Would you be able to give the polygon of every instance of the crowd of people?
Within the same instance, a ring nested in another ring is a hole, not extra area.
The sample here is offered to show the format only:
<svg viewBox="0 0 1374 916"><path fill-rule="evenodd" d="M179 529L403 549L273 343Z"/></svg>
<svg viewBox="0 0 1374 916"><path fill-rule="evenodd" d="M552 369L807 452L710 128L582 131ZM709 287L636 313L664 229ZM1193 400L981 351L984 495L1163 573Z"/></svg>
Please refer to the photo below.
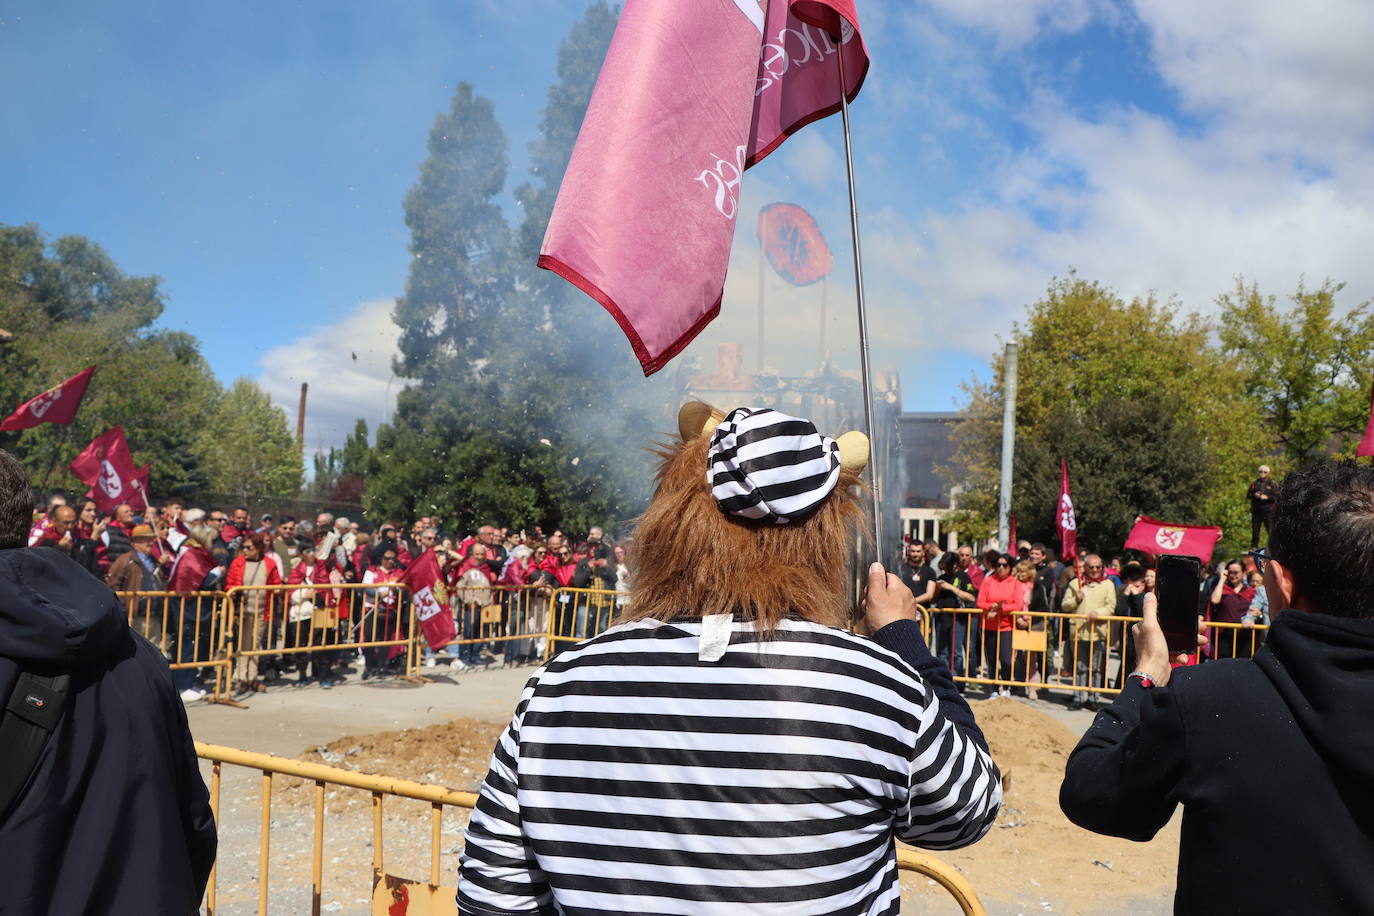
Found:
<svg viewBox="0 0 1374 916"><path fill-rule="evenodd" d="M1014 554L989 549L979 554L967 543L946 551L934 540L907 542L900 574L923 608L932 613L932 645L956 677L978 677L992 682L1042 683L1053 677L1071 678L1074 688L1069 707L1095 709L1107 699L1099 692L1108 685L1109 656L1120 660L1111 686L1119 690L1133 663L1133 645L1121 636L1121 618L1141 618L1145 596L1156 591L1152 556L1130 559L1080 550L1076 558L1062 558L1046 544L1020 541ZM1204 566L1199 586L1199 614L1206 621L1240 626L1216 628L1216 638L1193 661L1251 656L1263 639L1255 627L1269 625L1269 610L1261 576L1250 556ZM1013 635L1017 629L1044 636L1044 651L1013 650ZM993 695L1036 696L1034 687L992 684Z"/></svg>
<svg viewBox="0 0 1374 916"><path fill-rule="evenodd" d="M626 545L612 545L599 526L578 541L562 531L519 531L487 524L464 536L446 531L439 517L421 517L408 527L389 521L372 527L323 511L312 520L251 514L247 507L203 509L172 499L138 513L125 503L103 516L92 499L72 504L56 493L35 513L28 544L58 549L126 599L131 622L161 643L171 660L183 664L172 672L182 698L188 702L203 698L209 672L193 666L210 658L216 635L213 613L222 592L236 595L237 622L227 635L238 648L231 689L254 692L276 682L333 686L361 662L363 679L393 676L401 665L410 609L406 591L396 586L411 565L432 549L445 588L454 598L456 645L426 651L425 665L488 666L497 658L516 665L540 659L552 614L566 637L578 638L604 629L616 608L624 606L629 574ZM620 593L606 601L562 594L567 606L551 608L554 594L563 587ZM482 628L483 612L499 608L499 624ZM530 634L527 638L492 640L493 635ZM359 646L350 652L336 647L342 644Z"/></svg>

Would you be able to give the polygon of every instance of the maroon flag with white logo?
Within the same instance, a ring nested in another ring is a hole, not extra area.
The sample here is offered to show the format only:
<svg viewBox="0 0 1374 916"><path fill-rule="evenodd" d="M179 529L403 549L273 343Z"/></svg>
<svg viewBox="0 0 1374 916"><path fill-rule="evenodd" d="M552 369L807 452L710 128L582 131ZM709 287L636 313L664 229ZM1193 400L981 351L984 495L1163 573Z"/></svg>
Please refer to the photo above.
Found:
<svg viewBox="0 0 1374 916"><path fill-rule="evenodd" d="M1061 457L1061 488L1056 517L1056 522L1060 537L1063 559L1077 563L1076 524L1076 516L1070 493L1069 480L1066 461Z"/></svg>
<svg viewBox="0 0 1374 916"><path fill-rule="evenodd" d="M451 642L458 636L442 572L433 548L429 548L406 569L401 579L411 589L413 612L430 647L437 650Z"/></svg>
<svg viewBox="0 0 1374 916"><path fill-rule="evenodd" d="M32 428L44 423L65 424L70 423L76 414L95 368L92 366L54 387L19 405L13 413L0 422L0 431L11 431Z"/></svg>
<svg viewBox="0 0 1374 916"><path fill-rule="evenodd" d="M843 56L845 96L855 97L869 68L852 0L712 0L693 4L674 0L627 0L591 99L544 238L537 266L556 272L600 303L619 322L647 376L659 370L718 314L738 210L742 174L806 124L839 110L842 84L839 63Z"/></svg>
<svg viewBox="0 0 1374 916"><path fill-rule="evenodd" d="M1371 385L1371 404L1370 415L1364 435L1355 452L1357 457L1374 456L1374 385Z"/></svg>
<svg viewBox="0 0 1374 916"><path fill-rule="evenodd" d="M73 473L91 488L86 497L95 501L99 512L109 512L119 505L127 503L136 513L146 508L146 499L138 478L139 474L127 444L122 427L115 426L95 438L69 466Z"/></svg>
<svg viewBox="0 0 1374 916"><path fill-rule="evenodd" d="M1207 526L1172 524L1142 516L1137 519L1125 543L1126 548L1139 550L1156 555L1165 554L1198 557L1204 564L1209 562L1216 544L1222 536L1222 528L1215 526Z"/></svg>

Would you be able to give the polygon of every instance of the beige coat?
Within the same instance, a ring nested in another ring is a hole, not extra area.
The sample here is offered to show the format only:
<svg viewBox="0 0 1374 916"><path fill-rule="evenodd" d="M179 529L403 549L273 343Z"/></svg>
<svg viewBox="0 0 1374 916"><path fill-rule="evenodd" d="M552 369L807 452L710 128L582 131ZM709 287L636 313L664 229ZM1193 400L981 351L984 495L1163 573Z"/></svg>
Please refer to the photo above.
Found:
<svg viewBox="0 0 1374 916"><path fill-rule="evenodd" d="M1085 619L1070 619L1072 638L1079 641L1107 640L1109 623L1105 618L1116 613L1117 599L1115 587L1111 579L1085 584L1081 600L1078 589L1078 579L1074 578L1062 598L1062 610L1066 613L1086 614L1095 611L1099 619L1092 623Z"/></svg>

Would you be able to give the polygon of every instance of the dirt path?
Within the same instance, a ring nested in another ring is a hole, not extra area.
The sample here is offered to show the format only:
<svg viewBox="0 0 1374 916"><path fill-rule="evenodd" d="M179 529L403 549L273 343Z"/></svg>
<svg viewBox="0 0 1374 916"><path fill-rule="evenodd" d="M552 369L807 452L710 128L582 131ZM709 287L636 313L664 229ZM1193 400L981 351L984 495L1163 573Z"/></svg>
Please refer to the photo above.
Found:
<svg viewBox="0 0 1374 916"><path fill-rule="evenodd" d="M1042 704L1002 698L972 704L999 765L1009 776L1005 805L996 826L984 840L969 849L937 854L966 874L993 916L1038 913L1160 915L1170 913L1178 837L1177 817L1152 844L1139 844L1094 835L1068 824L1056 802L1065 759L1091 717ZM483 777L494 742L506 722L530 669L486 671L430 684L290 689L254 696L246 710L218 707L191 709L193 729L200 740L266 751L351 769L475 791ZM369 797L358 790L330 789L326 794L323 912L362 915L368 912L372 834ZM220 911L228 916L256 912L261 774L226 767L222 794ZM309 912L313 785L278 779L272 799L271 913ZM423 802L387 801L385 811L385 861L389 871L417 879L429 876L430 811ZM945 892L920 879L905 879L904 914L954 914L959 912ZM453 812L443 817L441 876L445 884L454 883L466 814Z"/></svg>

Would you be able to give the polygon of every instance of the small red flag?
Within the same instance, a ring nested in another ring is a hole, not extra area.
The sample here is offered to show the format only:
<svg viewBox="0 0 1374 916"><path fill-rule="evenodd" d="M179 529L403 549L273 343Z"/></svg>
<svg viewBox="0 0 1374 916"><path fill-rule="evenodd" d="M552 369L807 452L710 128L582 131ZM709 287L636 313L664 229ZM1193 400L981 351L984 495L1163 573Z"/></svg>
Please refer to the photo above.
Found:
<svg viewBox="0 0 1374 916"><path fill-rule="evenodd" d="M69 466L73 473L91 488L86 497L95 501L100 512L110 512L118 505L127 503L136 512L146 509L146 497L121 426L115 426L95 438Z"/></svg>
<svg viewBox="0 0 1374 916"><path fill-rule="evenodd" d="M72 421L81 402L95 368L92 366L54 387L19 405L13 413L0 422L0 431L13 431L35 427L44 423L66 424Z"/></svg>
<svg viewBox="0 0 1374 916"><path fill-rule="evenodd" d="M1355 454L1359 457L1374 456L1374 384L1371 387L1371 408L1366 430L1363 437L1356 450Z"/></svg>
<svg viewBox="0 0 1374 916"><path fill-rule="evenodd" d="M440 649L458 637L442 573L434 552L431 547L408 567L401 579L411 589L413 609L424 636L432 649Z"/></svg>
<svg viewBox="0 0 1374 916"><path fill-rule="evenodd" d="M1057 510L1057 525L1060 537L1063 556L1066 562L1077 559L1076 528L1076 516L1070 493L1069 478L1065 459L1061 458L1061 490Z"/></svg>
<svg viewBox="0 0 1374 916"><path fill-rule="evenodd" d="M1137 549L1148 553L1193 556L1197 557L1204 563L1209 562L1216 544L1222 536L1222 528L1215 526L1204 526L1171 524L1140 516L1125 543L1126 548Z"/></svg>
<svg viewBox="0 0 1374 916"><path fill-rule="evenodd" d="M1008 546L1007 552L1014 556L1017 552L1016 520L1014 511L1009 511L1008 516L1009 525Z"/></svg>

